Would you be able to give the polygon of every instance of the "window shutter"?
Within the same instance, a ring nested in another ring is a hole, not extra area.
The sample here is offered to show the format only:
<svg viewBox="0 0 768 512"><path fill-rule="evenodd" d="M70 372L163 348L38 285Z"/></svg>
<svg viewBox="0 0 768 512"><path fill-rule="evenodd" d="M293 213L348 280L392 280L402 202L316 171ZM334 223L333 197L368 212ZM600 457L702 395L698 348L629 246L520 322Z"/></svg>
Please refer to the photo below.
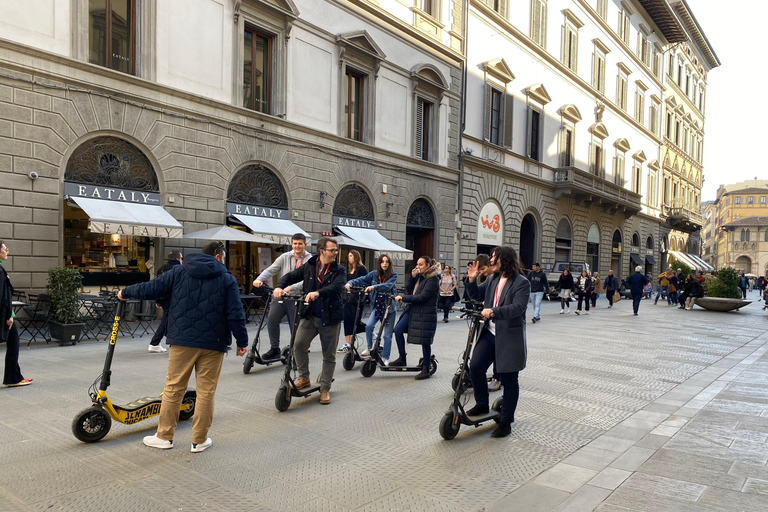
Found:
<svg viewBox="0 0 768 512"><path fill-rule="evenodd" d="M591 174L595 174L595 148L594 144L590 141L589 148L589 171Z"/></svg>
<svg viewBox="0 0 768 512"><path fill-rule="evenodd" d="M423 139L424 113L424 103L423 98L417 97L416 108L416 116L415 121L416 125L415 132L415 138L414 145L417 158L422 158Z"/></svg>
<svg viewBox="0 0 768 512"><path fill-rule="evenodd" d="M527 114L527 125L526 148L526 156L530 158L531 156L532 134L532 125L533 119L532 112L532 108L528 105Z"/></svg>
<svg viewBox="0 0 768 512"><path fill-rule="evenodd" d="M572 31L570 34L571 42L571 55L572 65L571 69L576 72L578 68L578 42L577 33Z"/></svg>
<svg viewBox="0 0 768 512"><path fill-rule="evenodd" d="M507 148L512 148L513 130L513 121L514 97L510 94L505 94L504 104L503 137L503 146Z"/></svg>
<svg viewBox="0 0 768 512"><path fill-rule="evenodd" d="M532 17L531 26L531 37L536 44L541 44L541 4L540 0L532 0L531 8L532 12L531 17Z"/></svg>
<svg viewBox="0 0 768 512"><path fill-rule="evenodd" d="M499 0L499 13L502 18L506 19L507 3L510 0ZM492 1L494 0L489 0Z"/></svg>
<svg viewBox="0 0 768 512"><path fill-rule="evenodd" d="M605 90L605 61L601 59L599 63L599 88L600 92L604 94Z"/></svg>
<svg viewBox="0 0 768 512"><path fill-rule="evenodd" d="M491 122L492 96L492 89L490 85L486 81L485 85L484 106L484 141L490 141Z"/></svg>

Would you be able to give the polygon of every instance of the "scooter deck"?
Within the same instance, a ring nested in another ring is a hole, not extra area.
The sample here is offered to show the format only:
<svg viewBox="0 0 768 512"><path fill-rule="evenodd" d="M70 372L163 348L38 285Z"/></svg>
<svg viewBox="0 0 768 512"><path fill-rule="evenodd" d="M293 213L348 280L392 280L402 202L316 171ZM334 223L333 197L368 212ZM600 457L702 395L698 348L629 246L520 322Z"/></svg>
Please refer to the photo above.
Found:
<svg viewBox="0 0 768 512"><path fill-rule="evenodd" d="M113 404L114 409L119 409L131 412L135 411L152 403L162 403L162 396L157 396L155 397L146 397L135 400L127 404L121 405Z"/></svg>
<svg viewBox="0 0 768 512"><path fill-rule="evenodd" d="M379 368L381 371L404 372L418 372L422 370L422 366L407 366L403 367L397 366L387 366L379 363Z"/></svg>
<svg viewBox="0 0 768 512"><path fill-rule="evenodd" d="M292 386L290 387L291 391L291 395L297 397L307 397L319 391L320 391L320 384L315 384L303 388L299 390Z"/></svg>
<svg viewBox="0 0 768 512"><path fill-rule="evenodd" d="M273 364L282 362L283 358L281 357L274 359L265 360L259 356L255 356L253 360L255 364L268 365L266 366Z"/></svg>
<svg viewBox="0 0 768 512"><path fill-rule="evenodd" d="M465 415L461 416L461 422L466 425L473 426L478 426L482 424L500 417L502 415L497 411L492 410L488 413L476 416L467 416Z"/></svg>

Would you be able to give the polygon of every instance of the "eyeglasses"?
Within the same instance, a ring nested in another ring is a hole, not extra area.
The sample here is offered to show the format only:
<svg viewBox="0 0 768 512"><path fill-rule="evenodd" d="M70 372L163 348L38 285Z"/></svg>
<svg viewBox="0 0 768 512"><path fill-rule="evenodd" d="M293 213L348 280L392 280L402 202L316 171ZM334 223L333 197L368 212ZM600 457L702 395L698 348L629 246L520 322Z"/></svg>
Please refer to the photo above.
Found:
<svg viewBox="0 0 768 512"><path fill-rule="evenodd" d="M338 247L333 249L321 249L327 252L334 253L338 253L339 251Z"/></svg>

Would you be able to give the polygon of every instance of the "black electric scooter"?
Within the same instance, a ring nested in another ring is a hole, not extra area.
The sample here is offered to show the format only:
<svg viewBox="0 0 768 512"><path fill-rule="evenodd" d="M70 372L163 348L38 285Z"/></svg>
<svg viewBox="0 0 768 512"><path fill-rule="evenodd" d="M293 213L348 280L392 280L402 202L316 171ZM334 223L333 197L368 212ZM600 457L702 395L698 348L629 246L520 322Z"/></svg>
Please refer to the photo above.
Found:
<svg viewBox="0 0 768 512"><path fill-rule="evenodd" d="M489 421L500 422L503 397L496 398L488 413L478 416L467 416L464 407L469 397L462 399L467 389L464 385L459 385L455 388L452 404L440 421L439 428L440 435L446 440L451 440L457 435L462 424L477 427ZM466 313L471 319L467 342L460 368L459 383L463 383L468 376L470 354L475 342L481 332L480 325L482 320L482 313L473 306L466 308L452 307L452 309Z"/></svg>
<svg viewBox="0 0 768 512"><path fill-rule="evenodd" d="M260 342L260 334L268 316L273 298L272 293L270 293L264 308L264 311L260 321L259 326L251 347L246 354L243 365L243 374L249 374L254 364L258 364L267 366L279 362L286 365L289 348L287 346L282 349L279 357L271 359L264 359L259 352Z"/></svg>
<svg viewBox="0 0 768 512"><path fill-rule="evenodd" d="M111 332L104 367L101 374L89 389L89 395L92 401L92 406L81 411L76 415L71 424L71 428L74 435L78 440L88 443L100 441L109 431L113 420L129 425L143 421L159 414L162 400L162 396L141 398L125 405L113 404L105 392L111 383L111 368L117 336L120 329L120 323L124 310L125 302L119 301L116 307L113 326ZM187 389L180 405L179 419L185 421L193 417L196 401L196 393L194 389Z"/></svg>
<svg viewBox="0 0 768 512"><path fill-rule="evenodd" d="M290 343L285 363L285 372L275 398L275 405L278 411L283 412L289 408L292 397L296 397L305 398L319 391L321 387L319 383L312 384L301 389L297 389L291 372L296 370L294 356L295 339L300 319L300 308L302 303L306 306L310 306L306 299L306 294L300 295L288 295L279 300L280 304L285 300L291 300L295 302L294 324L292 328Z"/></svg>
<svg viewBox="0 0 768 512"><path fill-rule="evenodd" d="M350 342L350 349L344 356L342 363L344 369L348 371L352 370L356 362L360 362L366 360L360 354L357 348L358 336L357 328L359 324L361 314L363 309L362 305L364 300L367 295L364 291L364 287L351 287L349 293L357 293L358 295L357 308L354 321L354 327Z"/></svg>
<svg viewBox="0 0 768 512"><path fill-rule="evenodd" d="M361 374L365 377L372 377L379 367L381 371L402 372L420 372L422 369L423 357L419 359L418 365L414 366L390 366L386 365L381 354L381 341L383 338L383 331L390 314L396 314L392 307L392 300L395 296L391 294L379 293L387 299L387 307L379 329L375 344L370 351L370 358L366 360L361 369ZM433 354L431 357L429 369L430 376L436 373L438 362Z"/></svg>
<svg viewBox="0 0 768 512"><path fill-rule="evenodd" d="M451 384L453 391L456 391L462 385L462 392L472 388L473 386L468 371L464 371L466 365L463 361L465 353L464 351L460 356L459 366L456 371L452 380ZM474 319L471 314L464 311L480 311L483 309L484 301L475 299L469 299L462 302L465 304L464 308L453 306L452 310L463 312L461 319L467 319L471 330Z"/></svg>

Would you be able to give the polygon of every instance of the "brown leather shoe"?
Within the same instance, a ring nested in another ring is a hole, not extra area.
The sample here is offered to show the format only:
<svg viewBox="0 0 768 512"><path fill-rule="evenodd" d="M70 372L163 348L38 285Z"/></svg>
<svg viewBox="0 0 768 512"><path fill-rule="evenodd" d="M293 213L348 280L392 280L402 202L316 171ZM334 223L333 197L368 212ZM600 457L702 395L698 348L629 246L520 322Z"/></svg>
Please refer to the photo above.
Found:
<svg viewBox="0 0 768 512"><path fill-rule="evenodd" d="M330 395L330 391L328 390L321 390L320 397L320 403L326 405L326 404L330 404L331 400Z"/></svg>
<svg viewBox="0 0 768 512"><path fill-rule="evenodd" d="M300 378L294 381L294 385L295 389L299 390L303 388L307 387L310 385L310 381L311 380L307 379Z"/></svg>

